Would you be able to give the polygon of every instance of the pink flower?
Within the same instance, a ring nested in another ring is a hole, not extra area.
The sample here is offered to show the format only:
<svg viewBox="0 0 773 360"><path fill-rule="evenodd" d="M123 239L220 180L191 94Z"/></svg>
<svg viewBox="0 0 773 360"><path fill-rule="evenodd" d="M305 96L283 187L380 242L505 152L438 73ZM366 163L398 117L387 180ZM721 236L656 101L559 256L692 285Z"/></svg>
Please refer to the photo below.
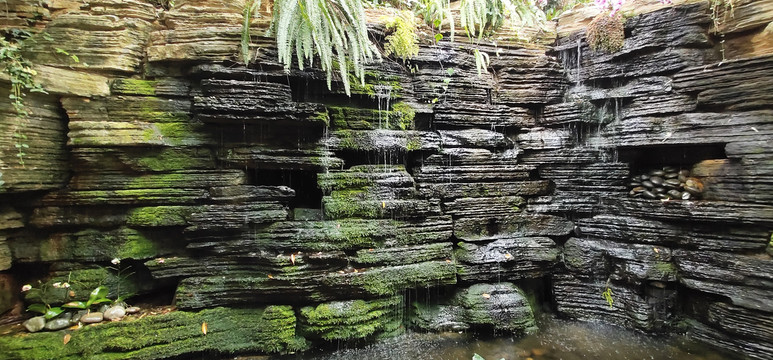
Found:
<svg viewBox="0 0 773 360"><path fill-rule="evenodd" d="M55 288L60 288L62 287L62 283L60 282L56 282L51 285Z"/></svg>
<svg viewBox="0 0 773 360"><path fill-rule="evenodd" d="M24 292L28 291L32 289L32 286L28 284L27 284L22 287L22 292Z"/></svg>

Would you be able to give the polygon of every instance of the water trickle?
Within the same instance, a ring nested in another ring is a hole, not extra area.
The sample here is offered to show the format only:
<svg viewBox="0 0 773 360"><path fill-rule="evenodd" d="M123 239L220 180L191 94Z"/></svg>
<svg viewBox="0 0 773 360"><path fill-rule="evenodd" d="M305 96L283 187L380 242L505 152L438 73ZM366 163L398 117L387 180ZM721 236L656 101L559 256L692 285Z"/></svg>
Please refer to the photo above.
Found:
<svg viewBox="0 0 773 360"><path fill-rule="evenodd" d="M378 104L378 111L379 123L378 128L381 129L382 127L382 117L384 118L385 128L389 128L389 114L391 94L393 87L390 85L375 85L373 87ZM386 114L382 115L385 110Z"/></svg>
<svg viewBox="0 0 773 360"><path fill-rule="evenodd" d="M581 38L577 38L577 59L576 70L577 68L576 77L576 86L580 86L581 80Z"/></svg>

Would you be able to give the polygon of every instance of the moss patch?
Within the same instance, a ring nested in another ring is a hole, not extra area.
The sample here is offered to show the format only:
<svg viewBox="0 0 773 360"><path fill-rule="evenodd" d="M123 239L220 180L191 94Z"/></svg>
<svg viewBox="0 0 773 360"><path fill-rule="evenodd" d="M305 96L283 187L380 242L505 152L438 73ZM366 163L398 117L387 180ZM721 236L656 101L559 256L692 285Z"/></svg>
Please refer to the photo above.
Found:
<svg viewBox="0 0 773 360"><path fill-rule="evenodd" d="M94 325L75 331L67 330L0 337L0 347L8 358L24 360L29 359L158 359L208 354L214 358L223 355L251 352L274 353L302 350L307 347L305 340L295 335L296 318L290 306L269 306L262 309L240 309L216 308L193 312L176 311L167 314ZM71 340L65 345L62 340L63 334L71 334ZM202 323L207 323L207 334L202 333Z"/></svg>
<svg viewBox="0 0 773 360"><path fill-rule="evenodd" d="M337 340L347 340L368 338L381 331L388 328L394 315L394 309L402 304L402 295L388 298L368 301L364 300L340 301L324 303L314 307L310 306L302 308L300 312L301 318L301 330L311 337L317 337L328 341Z"/></svg>

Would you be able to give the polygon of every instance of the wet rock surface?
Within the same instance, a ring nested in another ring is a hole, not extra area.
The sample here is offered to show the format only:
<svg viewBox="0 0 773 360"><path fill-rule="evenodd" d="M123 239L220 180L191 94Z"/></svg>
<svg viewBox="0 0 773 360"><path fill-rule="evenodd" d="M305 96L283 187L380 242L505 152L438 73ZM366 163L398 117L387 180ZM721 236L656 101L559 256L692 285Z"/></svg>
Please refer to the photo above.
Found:
<svg viewBox="0 0 773 360"><path fill-rule="evenodd" d="M51 95L29 95L26 102L32 113L25 129L29 147L23 168L18 162L12 137L0 138L0 271L14 278L33 266L42 270L45 285L78 277L74 297L80 300L105 279L142 296L161 293L183 311L136 320L137 324L159 338L136 340L128 322L106 322L83 331L98 338L102 327L118 334L92 347L76 331L61 359L99 353L112 358L180 358L204 352L216 354L289 352L330 341L368 341L401 333L407 325L435 331L492 329L521 335L536 330L529 298L554 305L560 316L667 333L686 325L694 338L754 359L769 359L773 288L771 252L773 149L773 114L769 108L773 62L764 38L772 15L768 2L739 1L735 16L714 30L707 2L644 6L627 19L624 49L614 54L591 53L583 31L570 32L563 19L582 19L582 12L567 14L558 24L559 39L497 47L484 41L467 49L446 41L421 46L410 70L390 60L367 65L366 85L354 86L349 99L335 80L330 92L319 69L283 71L272 39L262 36L267 16L253 20L252 50L257 58L247 66L237 63L243 8L232 1L187 0L166 11L141 1L94 0L87 2L57 2L51 9L11 2L4 24L24 24L31 10L41 13L35 25L46 29L57 43L39 42L28 51ZM75 316L83 322L121 319L132 307ZM492 54L488 73L477 74L472 47ZM124 259L133 273L121 280L108 268L112 258ZM13 356L33 348L35 343L3 336ZM18 118L10 109L0 115L0 131L11 135ZM79 56L83 62L62 65L52 45ZM32 318L24 324L32 332L47 326L43 318ZM60 301L67 293L46 294L45 301ZM55 332L42 332L34 337L48 342Z"/></svg>

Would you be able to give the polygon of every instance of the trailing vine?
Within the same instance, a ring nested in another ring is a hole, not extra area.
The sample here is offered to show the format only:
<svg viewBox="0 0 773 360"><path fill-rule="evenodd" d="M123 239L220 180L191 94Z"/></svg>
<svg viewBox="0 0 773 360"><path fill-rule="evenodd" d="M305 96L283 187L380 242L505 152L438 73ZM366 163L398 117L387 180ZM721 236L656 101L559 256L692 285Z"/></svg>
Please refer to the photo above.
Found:
<svg viewBox="0 0 773 360"><path fill-rule="evenodd" d="M24 167L26 154L25 150L29 148L28 139L24 131L29 121L29 112L26 108L24 101L27 92L34 92L47 93L34 79L36 72L32 67L32 63L21 54L25 41L32 41L30 32L20 29L9 29L0 37L0 63L3 67L2 71L8 75L11 83L9 99L16 113L16 122L12 136L14 140L14 145L17 150L16 156L20 165Z"/></svg>
<svg viewBox="0 0 773 360"><path fill-rule="evenodd" d="M257 14L257 10L260 6L262 0L247 0L244 5L243 12L243 22L242 26L240 54L244 63L249 64L252 59L250 54L249 47L251 41L250 30L250 24L254 15Z"/></svg>

